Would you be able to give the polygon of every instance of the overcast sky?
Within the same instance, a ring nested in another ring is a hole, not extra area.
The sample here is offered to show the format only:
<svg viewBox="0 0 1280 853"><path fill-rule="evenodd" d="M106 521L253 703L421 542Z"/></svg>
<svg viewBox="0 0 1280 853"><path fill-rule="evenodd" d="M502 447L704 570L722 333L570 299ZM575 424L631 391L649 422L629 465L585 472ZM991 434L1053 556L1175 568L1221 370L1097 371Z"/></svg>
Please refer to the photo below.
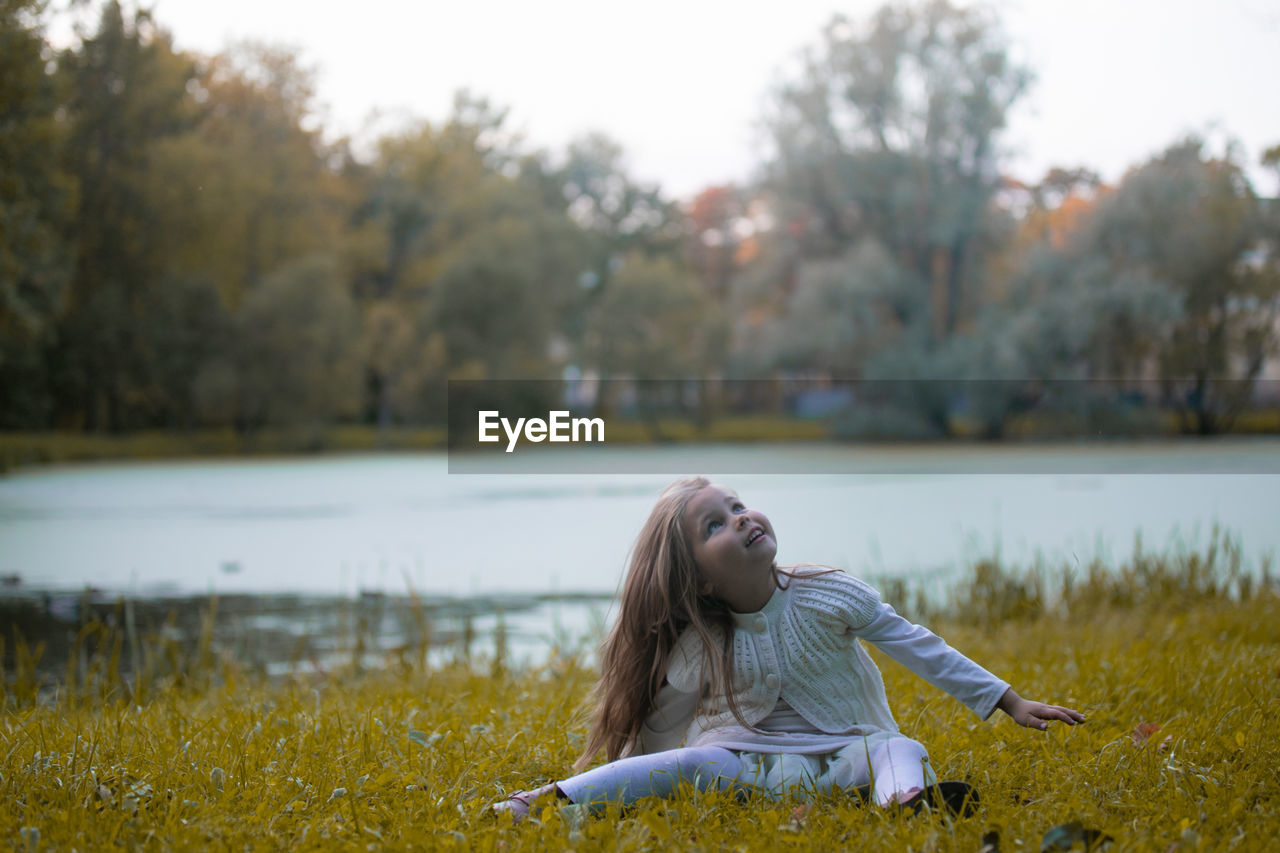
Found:
<svg viewBox="0 0 1280 853"><path fill-rule="evenodd" d="M725 0L658 0L629 4L599 0L492 0L474 3L398 0L322 3L297 0L153 0L157 20L174 34L178 47L212 54L244 38L293 45L318 72L319 101L326 109L325 127L335 135L395 127L408 117L438 120L447 115L454 91L464 86L510 109L514 124L537 146L559 150L573 136L598 128L623 144L633 175L660 183L667 193L684 198L712 183L746 179L761 159L758 124L766 94L804 45L815 42L822 25L837 10L862 19L880 2L800 0L751 5ZM1087 165L1111 181L1189 131L1206 133L1219 149L1228 136L1238 141L1251 164L1280 137L1280 5L1271 0L999 0L991 5L1001 16L1014 56L1035 70L1037 82L1012 116L1005 139L1013 175L1034 181L1051 165ZM1273 182L1254 169L1256 190L1275 195ZM383 115L380 125L368 124L374 110Z"/></svg>

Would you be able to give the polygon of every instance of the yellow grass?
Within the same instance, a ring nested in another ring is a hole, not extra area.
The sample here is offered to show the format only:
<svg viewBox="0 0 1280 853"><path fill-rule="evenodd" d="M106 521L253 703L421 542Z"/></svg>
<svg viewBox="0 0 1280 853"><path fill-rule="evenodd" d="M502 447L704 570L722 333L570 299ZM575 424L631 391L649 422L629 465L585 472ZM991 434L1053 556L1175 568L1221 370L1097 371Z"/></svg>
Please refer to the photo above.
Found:
<svg viewBox="0 0 1280 853"><path fill-rule="evenodd" d="M203 652L204 663L150 687L146 699L127 700L133 685L112 675L109 644L98 667L37 697L11 673L0 724L0 845L17 850L387 849L529 850L980 850L985 833L997 832L1001 851L1038 851L1045 831L1073 820L1112 836L1115 850L1271 850L1280 831L1280 740L1275 727L1280 704L1280 608L1271 582L1228 593L1221 588L1159 600L1142 596L1021 611L1024 615L934 625L951 643L1013 683L1024 696L1076 706L1089 716L1085 725L1033 733L1003 718L982 722L951 699L880 656L892 707L903 730L926 744L941 778L969 780L983 795L974 818L900 817L857 806L851 797L828 797L809 806L692 794L594 818L551 807L519 827L489 818L486 805L507 793L565 775L583 738L578 708L595 675L574 656L557 656L534 668L510 672L499 659L427 668L407 662L359 675L252 680L230 660ZM959 598L954 613L972 613Z"/></svg>

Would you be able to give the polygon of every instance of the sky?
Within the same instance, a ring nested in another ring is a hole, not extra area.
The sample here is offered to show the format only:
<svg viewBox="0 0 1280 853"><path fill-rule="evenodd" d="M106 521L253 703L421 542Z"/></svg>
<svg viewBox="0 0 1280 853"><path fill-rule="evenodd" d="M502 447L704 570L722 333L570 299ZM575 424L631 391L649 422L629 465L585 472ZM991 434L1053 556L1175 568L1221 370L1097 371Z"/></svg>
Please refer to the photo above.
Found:
<svg viewBox="0 0 1280 853"><path fill-rule="evenodd" d="M751 6L732 0L657 0L628 4L598 0L483 0L475 3L397 0L326 3L280 0L152 0L155 16L182 49L212 54L243 38L291 46L316 70L324 126L330 134L369 138L415 119L444 120L456 91L464 87L510 110L510 121L533 146L560 152L571 138L601 130L622 144L632 175L661 185L668 195L686 199L708 185L749 179L767 151L759 124L771 90L786 77L804 46L816 43L822 25L838 12L863 20L882 3L866 1L795 0ZM1280 138L1280 3L1264 0L997 0L986 5L997 13L1008 36L1010 53L1037 75L1030 92L1012 113L1005 137L1008 171L1023 181L1037 180L1051 166L1090 166L1110 182L1192 131L1206 136L1217 153L1233 139L1250 165ZM1258 192L1275 196L1273 176L1255 167L1249 172Z"/></svg>

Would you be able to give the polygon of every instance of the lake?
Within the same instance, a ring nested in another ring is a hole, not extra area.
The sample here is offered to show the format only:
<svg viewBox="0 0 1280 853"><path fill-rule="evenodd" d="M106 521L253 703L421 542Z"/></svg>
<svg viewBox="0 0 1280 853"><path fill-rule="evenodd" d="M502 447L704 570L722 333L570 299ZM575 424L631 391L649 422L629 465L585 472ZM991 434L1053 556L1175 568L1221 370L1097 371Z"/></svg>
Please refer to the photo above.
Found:
<svg viewBox="0 0 1280 853"><path fill-rule="evenodd" d="M466 597L564 592L613 593L633 538L671 473L749 470L795 473L736 473L722 477L751 506L768 513L778 533L780 563L815 562L838 566L862 576L904 576L927 584L944 583L974 560L997 553L1014 565L1042 557L1049 562L1083 566L1096 556L1113 564L1131 552L1137 535L1149 551L1204 544L1214 523L1240 538L1250 565L1280 546L1275 497L1280 493L1280 441L1269 439L1172 444L857 448L837 445L754 446L726 449L690 446L625 448L579 466L583 473L520 473L512 460L498 459L484 473L452 474L446 454L345 456L278 460L84 465L20 471L0 478L0 575L20 578L20 588L133 592L139 596L284 592L347 596L371 592Z"/></svg>

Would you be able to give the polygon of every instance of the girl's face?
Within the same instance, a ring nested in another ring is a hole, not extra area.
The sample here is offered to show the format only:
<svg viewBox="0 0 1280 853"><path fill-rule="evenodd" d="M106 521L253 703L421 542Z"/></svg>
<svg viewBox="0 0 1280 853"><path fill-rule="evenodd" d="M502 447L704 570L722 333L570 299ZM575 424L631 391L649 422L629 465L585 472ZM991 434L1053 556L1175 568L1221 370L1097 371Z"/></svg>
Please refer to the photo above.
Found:
<svg viewBox="0 0 1280 853"><path fill-rule="evenodd" d="M747 508L733 491L714 484L700 489L686 506L681 519L681 526L693 553L703 584L701 591L721 599L737 612L752 612L764 606L775 589L773 567L777 551L777 544L772 526L764 514Z"/></svg>

